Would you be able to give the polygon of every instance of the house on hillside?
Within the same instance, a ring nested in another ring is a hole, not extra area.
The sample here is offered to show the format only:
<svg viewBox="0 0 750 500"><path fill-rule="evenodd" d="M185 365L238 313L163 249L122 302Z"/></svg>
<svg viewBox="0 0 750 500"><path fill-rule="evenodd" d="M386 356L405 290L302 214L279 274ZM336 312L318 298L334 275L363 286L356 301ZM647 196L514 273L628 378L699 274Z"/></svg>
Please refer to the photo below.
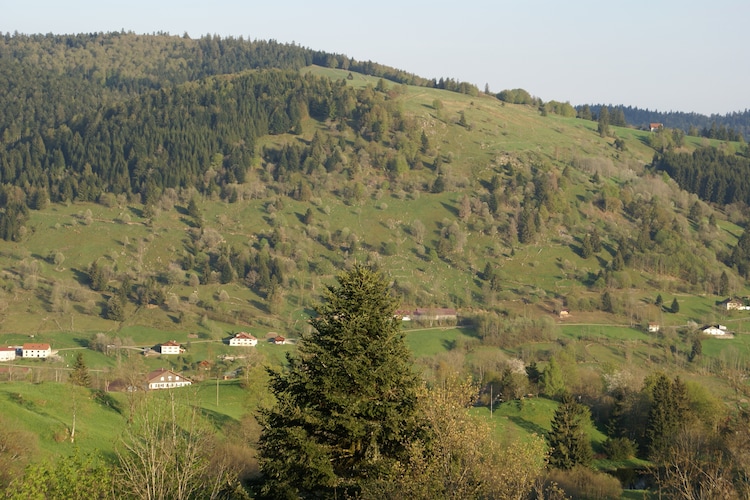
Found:
<svg viewBox="0 0 750 500"><path fill-rule="evenodd" d="M192 385L192 381L173 371L165 369L159 369L149 373L147 376L147 388L150 390L167 389L183 387Z"/></svg>
<svg viewBox="0 0 750 500"><path fill-rule="evenodd" d="M284 336L279 335L271 339L272 341L275 345L282 345L287 343L287 341Z"/></svg>
<svg viewBox="0 0 750 500"><path fill-rule="evenodd" d="M703 328L700 332L706 335L717 336L722 336L728 333L726 326L722 325L710 325Z"/></svg>
<svg viewBox="0 0 750 500"><path fill-rule="evenodd" d="M52 353L50 344L46 343L25 343L22 347L22 358L46 358L50 357Z"/></svg>
<svg viewBox="0 0 750 500"><path fill-rule="evenodd" d="M735 298L728 298L720 303L721 308L728 310L726 311L735 310L744 310L748 309L742 300Z"/></svg>
<svg viewBox="0 0 750 500"><path fill-rule="evenodd" d="M649 126L649 130L652 132L664 128L664 125L661 123L650 123Z"/></svg>
<svg viewBox="0 0 750 500"><path fill-rule="evenodd" d="M250 334L246 332L240 332L235 334L235 336L229 339L229 346L256 346L258 342L257 338Z"/></svg>
<svg viewBox="0 0 750 500"><path fill-rule="evenodd" d="M0 362L5 361L11 361L16 359L17 349L14 347L0 347Z"/></svg>
<svg viewBox="0 0 750 500"><path fill-rule="evenodd" d="M452 308L418 308L413 311L411 318L416 321L427 322L431 322L435 321L440 322L451 322L455 323L457 320L457 310Z"/></svg>
<svg viewBox="0 0 750 500"><path fill-rule="evenodd" d="M405 310L396 310L394 313L394 317L397 318L401 318L401 321L411 321L411 311Z"/></svg>
<svg viewBox="0 0 750 500"><path fill-rule="evenodd" d="M658 333L660 330L660 324L658 323L653 322L649 322L647 326L647 331L650 333Z"/></svg>
<svg viewBox="0 0 750 500"><path fill-rule="evenodd" d="M558 311L557 312L559 319L565 319L569 317L570 315L570 310L567 308L562 308Z"/></svg>
<svg viewBox="0 0 750 500"><path fill-rule="evenodd" d="M182 349L180 344L173 340L171 340L165 343L159 345L159 350L162 355L178 355L185 350Z"/></svg>

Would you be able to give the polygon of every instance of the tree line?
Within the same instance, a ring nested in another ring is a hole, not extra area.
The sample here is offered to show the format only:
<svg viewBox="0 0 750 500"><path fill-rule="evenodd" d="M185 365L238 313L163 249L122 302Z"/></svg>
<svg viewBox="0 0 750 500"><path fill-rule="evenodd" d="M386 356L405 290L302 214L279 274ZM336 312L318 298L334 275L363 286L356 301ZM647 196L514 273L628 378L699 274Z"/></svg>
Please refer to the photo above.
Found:
<svg viewBox="0 0 750 500"><path fill-rule="evenodd" d="M747 178L750 171L750 160L734 154L727 154L715 147L706 147L697 149L692 153L668 151L661 155L656 155L651 165L657 170L663 171L670 175L678 184L682 188L699 196L703 201L725 205L737 202L750 203L750 183Z"/></svg>

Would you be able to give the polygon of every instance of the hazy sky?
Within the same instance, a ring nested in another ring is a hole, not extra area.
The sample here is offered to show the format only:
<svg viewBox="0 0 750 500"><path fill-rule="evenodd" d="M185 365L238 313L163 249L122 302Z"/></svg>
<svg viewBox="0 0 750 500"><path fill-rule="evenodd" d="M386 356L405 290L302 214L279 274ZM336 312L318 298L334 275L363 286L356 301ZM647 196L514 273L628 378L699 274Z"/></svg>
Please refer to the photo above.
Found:
<svg viewBox="0 0 750 500"><path fill-rule="evenodd" d="M750 3L746 0L634 0L623 2L578 0L413 1L373 0L368 2L331 0L256 1L252 0L128 0L0 0L0 31L27 33L71 33L127 30L139 33L166 32L196 38L206 34L294 42L309 48L344 54L359 60L370 60L431 78L448 77L489 87L493 92L520 87L545 100L570 101L573 105L587 103L621 104L665 111L690 111L721 114L750 108L750 64L745 55L750 47Z"/></svg>

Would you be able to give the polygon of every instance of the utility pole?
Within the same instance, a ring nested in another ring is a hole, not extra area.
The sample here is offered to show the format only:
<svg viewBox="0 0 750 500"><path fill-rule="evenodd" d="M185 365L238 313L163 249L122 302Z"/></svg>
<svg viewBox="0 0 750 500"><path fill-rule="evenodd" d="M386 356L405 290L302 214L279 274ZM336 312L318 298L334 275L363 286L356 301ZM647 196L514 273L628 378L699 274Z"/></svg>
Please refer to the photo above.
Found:
<svg viewBox="0 0 750 500"><path fill-rule="evenodd" d="M493 388L491 384L490 385L490 416L492 419L493 409Z"/></svg>

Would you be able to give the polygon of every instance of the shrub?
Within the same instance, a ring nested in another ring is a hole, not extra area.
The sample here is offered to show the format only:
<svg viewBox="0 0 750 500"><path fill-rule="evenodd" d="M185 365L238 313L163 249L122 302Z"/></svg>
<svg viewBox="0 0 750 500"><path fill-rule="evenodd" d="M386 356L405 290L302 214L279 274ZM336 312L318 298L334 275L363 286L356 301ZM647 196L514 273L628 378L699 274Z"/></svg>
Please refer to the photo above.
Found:
<svg viewBox="0 0 750 500"><path fill-rule="evenodd" d="M625 460L636 456L637 446L632 440L624 437L619 437L617 438L608 438L603 445L604 450L609 459L614 460Z"/></svg>
<svg viewBox="0 0 750 500"><path fill-rule="evenodd" d="M595 471L588 468L579 466L569 470L552 469L548 476L548 482L554 482L570 497L578 499L601 500L616 500L621 498L622 494L622 488L618 479L605 473Z"/></svg>

